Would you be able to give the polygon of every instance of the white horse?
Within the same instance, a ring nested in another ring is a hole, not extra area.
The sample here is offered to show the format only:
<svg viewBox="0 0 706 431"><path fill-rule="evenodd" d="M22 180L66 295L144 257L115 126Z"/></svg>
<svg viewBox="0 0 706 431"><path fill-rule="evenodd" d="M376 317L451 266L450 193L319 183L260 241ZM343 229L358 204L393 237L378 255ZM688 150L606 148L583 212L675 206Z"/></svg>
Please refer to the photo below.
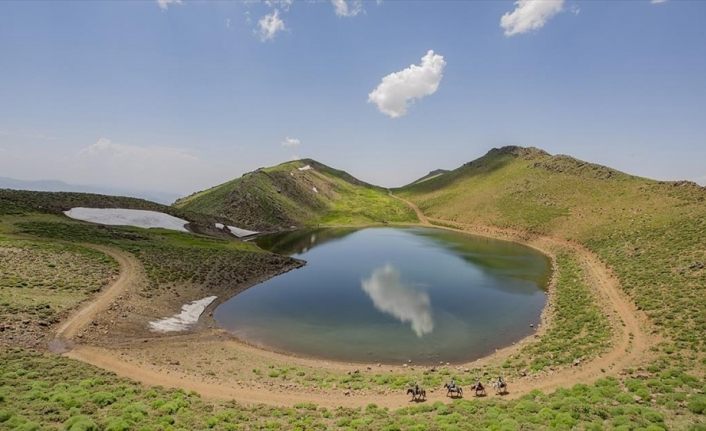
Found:
<svg viewBox="0 0 706 431"><path fill-rule="evenodd" d="M497 395L504 395L508 394L508 386L506 382L502 379L498 378L499 379L491 383L492 386L495 390Z"/></svg>

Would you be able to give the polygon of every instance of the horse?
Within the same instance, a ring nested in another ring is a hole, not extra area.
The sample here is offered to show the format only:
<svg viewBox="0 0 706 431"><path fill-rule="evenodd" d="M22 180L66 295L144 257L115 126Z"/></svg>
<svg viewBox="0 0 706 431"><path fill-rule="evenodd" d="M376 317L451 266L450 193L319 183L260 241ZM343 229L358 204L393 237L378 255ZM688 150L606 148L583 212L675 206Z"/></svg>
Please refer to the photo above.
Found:
<svg viewBox="0 0 706 431"><path fill-rule="evenodd" d="M478 397L482 397L487 395L486 392L485 388L480 381L479 382L472 386L471 389L475 391L475 396Z"/></svg>
<svg viewBox="0 0 706 431"><path fill-rule="evenodd" d="M426 392L423 388L417 387L413 388L411 388L407 390L407 394L412 396L411 402L412 401L417 401L417 402L426 400Z"/></svg>
<svg viewBox="0 0 706 431"><path fill-rule="evenodd" d="M463 396L463 391L461 387L455 384L451 385L453 384L446 383L443 387L447 389L447 396L451 396L453 398L457 398L455 397L462 398Z"/></svg>
<svg viewBox="0 0 706 431"><path fill-rule="evenodd" d="M506 395L508 392L508 386L506 382L500 379L498 379L498 380L492 383L493 388L495 388L497 396L498 395Z"/></svg>

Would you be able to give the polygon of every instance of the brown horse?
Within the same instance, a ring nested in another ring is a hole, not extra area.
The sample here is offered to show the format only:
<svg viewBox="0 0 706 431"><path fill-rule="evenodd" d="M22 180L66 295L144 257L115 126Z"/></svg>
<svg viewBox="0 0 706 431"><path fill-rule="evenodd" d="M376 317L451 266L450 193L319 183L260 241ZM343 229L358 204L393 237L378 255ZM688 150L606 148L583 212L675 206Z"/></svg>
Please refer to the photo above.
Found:
<svg viewBox="0 0 706 431"><path fill-rule="evenodd" d="M479 382L472 386L471 389L475 391L475 396L477 397L481 397L486 396L486 392L485 388L480 381Z"/></svg>
<svg viewBox="0 0 706 431"><path fill-rule="evenodd" d="M426 399L426 392L423 388L416 386L415 388L411 388L407 390L407 394L412 396L411 402L412 401L417 401L415 402L425 401Z"/></svg>

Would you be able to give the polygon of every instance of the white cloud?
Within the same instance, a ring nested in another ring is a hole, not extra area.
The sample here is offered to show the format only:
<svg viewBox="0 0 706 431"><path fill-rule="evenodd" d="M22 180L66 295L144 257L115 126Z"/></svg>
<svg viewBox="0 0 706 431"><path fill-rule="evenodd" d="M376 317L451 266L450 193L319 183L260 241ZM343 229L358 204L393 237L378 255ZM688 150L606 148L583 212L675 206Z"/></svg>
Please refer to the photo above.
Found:
<svg viewBox="0 0 706 431"><path fill-rule="evenodd" d="M265 3L270 7L274 8L278 8L284 11L288 11L292 4L293 4L293 0L265 0Z"/></svg>
<svg viewBox="0 0 706 431"><path fill-rule="evenodd" d="M335 12L337 16L352 17L357 15L363 11L363 6L361 0L331 0Z"/></svg>
<svg viewBox="0 0 706 431"><path fill-rule="evenodd" d="M174 5L182 4L182 0L156 0L157 3L160 9L164 10L168 9L169 6Z"/></svg>
<svg viewBox="0 0 706 431"><path fill-rule="evenodd" d="M415 334L420 337L433 331L434 325L429 295L425 292L419 291L402 280L400 273L397 269L388 264L373 271L370 277L361 282L361 288L371 299L376 309L394 317L402 322L409 322Z"/></svg>
<svg viewBox="0 0 706 431"><path fill-rule="evenodd" d="M501 18L500 25L504 30L504 34L509 37L515 35L538 29L544 26L547 21L555 15L562 11L565 0L516 0L514 11L505 13Z"/></svg>
<svg viewBox="0 0 706 431"><path fill-rule="evenodd" d="M420 66L413 64L405 69L390 74L382 78L381 82L368 96L368 102L375 104L381 112L393 118L401 117L406 114L409 103L435 93L441 81L446 63L442 55L435 54L433 50L429 50L426 55L422 57Z"/></svg>
<svg viewBox="0 0 706 431"><path fill-rule="evenodd" d="M275 37L277 33L285 29L284 21L279 17L279 12L276 8L273 12L262 17L258 22L260 39L263 41L271 40Z"/></svg>
<svg viewBox="0 0 706 431"><path fill-rule="evenodd" d="M665 3L668 1L666 0L651 0L650 3L653 4L660 4Z"/></svg>
<svg viewBox="0 0 706 431"><path fill-rule="evenodd" d="M286 137L281 143L282 146L287 148L291 148L300 146L301 142L300 139L290 137Z"/></svg>

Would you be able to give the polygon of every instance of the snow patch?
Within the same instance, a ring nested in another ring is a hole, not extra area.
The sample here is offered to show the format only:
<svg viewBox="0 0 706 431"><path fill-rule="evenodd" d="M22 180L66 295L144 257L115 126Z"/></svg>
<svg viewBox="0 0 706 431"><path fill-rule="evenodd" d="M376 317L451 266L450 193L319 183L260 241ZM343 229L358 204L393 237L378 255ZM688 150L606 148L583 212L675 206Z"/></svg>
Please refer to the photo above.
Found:
<svg viewBox="0 0 706 431"><path fill-rule="evenodd" d="M113 208L94 208L76 207L64 212L65 215L73 219L108 225L114 225L131 226L143 228L161 228L184 232L189 232L185 227L188 221L160 212L145 210Z"/></svg>
<svg viewBox="0 0 706 431"><path fill-rule="evenodd" d="M315 187L312 187L313 192L318 193L319 193L318 189L314 186Z"/></svg>
<svg viewBox="0 0 706 431"><path fill-rule="evenodd" d="M260 232L243 229L233 226L227 226L228 230L234 235L239 238L245 237L257 234ZM226 226L221 223L215 223L216 228L223 230Z"/></svg>
<svg viewBox="0 0 706 431"><path fill-rule="evenodd" d="M209 305L218 297L210 296L205 298L183 305L180 313L168 318L155 321L149 323L150 329L154 332L166 333L167 332L178 332L187 330L197 322L200 316L206 308Z"/></svg>
<svg viewBox="0 0 706 431"><path fill-rule="evenodd" d="M306 166L298 168L299 171L305 171L310 170L313 168L309 165L306 165Z"/></svg>
<svg viewBox="0 0 706 431"><path fill-rule="evenodd" d="M257 234L260 232L243 229L236 227L232 226L228 226L228 228L231 232L234 235L239 238L245 237Z"/></svg>

